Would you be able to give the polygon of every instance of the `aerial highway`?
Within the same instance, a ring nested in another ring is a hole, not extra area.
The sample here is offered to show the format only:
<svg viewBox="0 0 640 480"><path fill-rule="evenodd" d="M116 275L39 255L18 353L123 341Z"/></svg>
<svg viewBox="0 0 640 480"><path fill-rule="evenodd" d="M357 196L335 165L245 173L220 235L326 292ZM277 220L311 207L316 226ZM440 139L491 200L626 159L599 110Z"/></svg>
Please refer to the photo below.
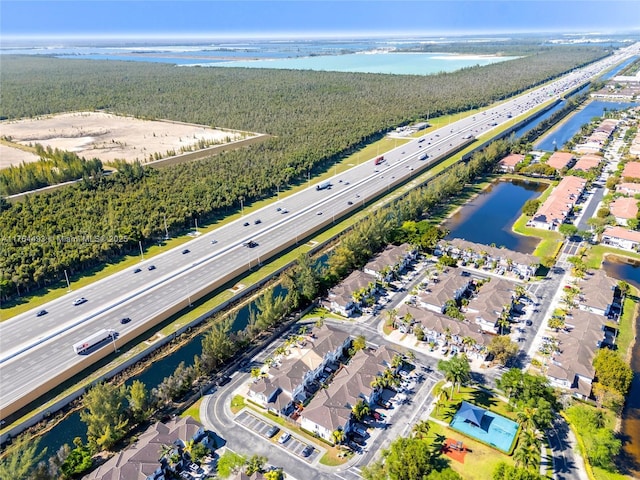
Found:
<svg viewBox="0 0 640 480"><path fill-rule="evenodd" d="M384 154L384 160L376 166L372 158L329 180L330 186L318 190L316 183L303 190L206 234L200 235L182 246L141 262L138 266L127 269L0 324L0 418L5 419L58 383L79 372L123 343L141 334L173 313L181 310L206 293L220 287L241 274L395 186L407 180L439 159L471 142L478 136L505 125L534 108L582 85L605 70L638 53L638 45L634 44L594 64L575 70L559 79L484 111L429 132ZM73 345L103 329L116 331L118 337L82 355L75 352Z"/></svg>

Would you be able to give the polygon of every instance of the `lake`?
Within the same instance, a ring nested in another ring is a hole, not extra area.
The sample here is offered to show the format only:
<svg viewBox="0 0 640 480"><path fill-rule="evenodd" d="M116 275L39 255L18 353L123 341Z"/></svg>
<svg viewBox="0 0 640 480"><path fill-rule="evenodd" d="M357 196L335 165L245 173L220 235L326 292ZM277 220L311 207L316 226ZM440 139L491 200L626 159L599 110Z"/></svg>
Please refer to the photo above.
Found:
<svg viewBox="0 0 640 480"><path fill-rule="evenodd" d="M537 197L545 190L546 185L538 182L519 180L494 182L480 194L466 204L449 219L444 223L444 227L450 231L446 238L462 238L468 241L489 245L494 244L499 247L503 246L511 250L531 254L539 243L538 239L517 234L511 230L513 224L521 214L522 207L526 201Z"/></svg>

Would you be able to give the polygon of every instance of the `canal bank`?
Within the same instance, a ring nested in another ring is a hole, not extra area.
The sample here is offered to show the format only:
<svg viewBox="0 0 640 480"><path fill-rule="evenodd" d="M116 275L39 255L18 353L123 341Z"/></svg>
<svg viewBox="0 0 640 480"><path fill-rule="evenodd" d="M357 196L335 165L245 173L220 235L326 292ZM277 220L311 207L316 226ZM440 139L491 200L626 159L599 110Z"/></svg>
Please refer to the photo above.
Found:
<svg viewBox="0 0 640 480"><path fill-rule="evenodd" d="M637 304L632 320L632 338L625 354L634 373L631 385L620 420L620 432L623 443L623 453L621 461L621 467L629 470L635 478L640 478L640 343L638 339L640 335L640 323L638 317L638 309ZM640 260L613 254L605 255L602 266L607 275L627 282L635 289L633 293L637 298L640 294Z"/></svg>

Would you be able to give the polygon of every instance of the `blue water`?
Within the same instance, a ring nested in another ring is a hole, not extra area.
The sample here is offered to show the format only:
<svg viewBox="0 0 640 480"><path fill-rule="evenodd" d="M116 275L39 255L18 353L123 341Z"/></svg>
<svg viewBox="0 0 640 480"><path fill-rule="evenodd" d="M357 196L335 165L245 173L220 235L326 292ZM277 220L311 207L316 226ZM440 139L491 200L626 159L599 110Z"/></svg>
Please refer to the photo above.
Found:
<svg viewBox="0 0 640 480"><path fill-rule="evenodd" d="M453 71L478 65L482 66L513 59L518 57L498 57L468 56L448 54L422 53L392 53L368 53L316 56L296 58L243 61L232 61L207 65L207 66L226 67L261 68L328 71L397 74L426 75Z"/></svg>
<svg viewBox="0 0 640 480"><path fill-rule="evenodd" d="M640 102L622 102L600 101L592 101L582 109L576 112L564 123L557 129L545 136L540 142L535 145L536 150L553 151L555 146L558 150L577 133L583 125L589 122L596 117L602 117L607 110L622 110L640 105Z"/></svg>
<svg viewBox="0 0 640 480"><path fill-rule="evenodd" d="M600 77L600 80L606 80L610 79L623 69L635 61L638 57L633 57L628 60L624 62L610 71Z"/></svg>
<svg viewBox="0 0 640 480"><path fill-rule="evenodd" d="M513 421L492 412L486 411L482 419L480 427L474 425L456 414L450 424L450 428L460 432L472 438L478 439L486 444L490 445L503 452L508 454L511 449L518 431L518 424Z"/></svg>
<svg viewBox="0 0 640 480"><path fill-rule="evenodd" d="M445 222L444 227L450 231L446 238L462 238L468 241L489 245L494 244L499 247L503 246L509 249L526 253L532 253L537 245L539 240L532 237L527 237L516 234L511 230L513 224L520 216L522 207L527 200L537 197L546 187L542 183L512 180L496 182L492 184L476 197L465 205L449 219Z"/></svg>

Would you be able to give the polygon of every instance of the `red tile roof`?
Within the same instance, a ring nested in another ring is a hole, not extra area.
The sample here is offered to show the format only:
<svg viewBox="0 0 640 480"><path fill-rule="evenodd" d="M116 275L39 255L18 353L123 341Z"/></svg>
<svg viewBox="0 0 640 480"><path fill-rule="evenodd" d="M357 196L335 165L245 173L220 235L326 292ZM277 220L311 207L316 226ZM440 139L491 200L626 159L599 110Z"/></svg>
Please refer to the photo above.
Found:
<svg viewBox="0 0 640 480"><path fill-rule="evenodd" d="M573 168L579 170L587 171L598 166L603 157L591 154L586 154L579 158L579 159Z"/></svg>
<svg viewBox="0 0 640 480"><path fill-rule="evenodd" d="M515 165L524 160L525 156L526 155L518 154L510 154L502 159L499 163L502 167L503 166L515 167Z"/></svg>
<svg viewBox="0 0 640 480"><path fill-rule="evenodd" d="M613 216L617 218L628 219L635 218L638 213L638 200L634 198L624 197L616 199L610 206L610 209Z"/></svg>
<svg viewBox="0 0 640 480"><path fill-rule="evenodd" d="M559 170L565 167L574 159L574 154L567 152L554 152L549 158L547 162L548 165L558 170Z"/></svg>
<svg viewBox="0 0 640 480"><path fill-rule="evenodd" d="M640 162L628 162L625 166L623 171L622 173L622 177L639 178L640 178Z"/></svg>

